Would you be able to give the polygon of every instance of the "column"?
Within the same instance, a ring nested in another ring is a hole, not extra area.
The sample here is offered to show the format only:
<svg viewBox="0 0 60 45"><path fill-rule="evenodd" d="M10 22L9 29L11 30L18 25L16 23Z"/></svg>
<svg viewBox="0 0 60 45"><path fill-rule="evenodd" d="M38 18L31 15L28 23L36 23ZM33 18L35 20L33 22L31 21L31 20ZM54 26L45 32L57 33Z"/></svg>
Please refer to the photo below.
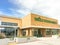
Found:
<svg viewBox="0 0 60 45"><path fill-rule="evenodd" d="M33 36L32 31L32 29L29 29L30 33L30 36Z"/></svg>
<svg viewBox="0 0 60 45"><path fill-rule="evenodd" d="M27 28L26 32L26 36L28 36L28 32L29 33Z"/></svg>
<svg viewBox="0 0 60 45"><path fill-rule="evenodd" d="M21 38L22 36L22 30L20 28L19 34L20 32L19 36L20 35Z"/></svg>
<svg viewBox="0 0 60 45"><path fill-rule="evenodd" d="M46 35L46 29L41 29L42 33L42 36L45 37Z"/></svg>
<svg viewBox="0 0 60 45"><path fill-rule="evenodd" d="M52 36L52 29L50 29L51 31L51 38Z"/></svg>
<svg viewBox="0 0 60 45"><path fill-rule="evenodd" d="M26 32L26 36L33 36L32 31L32 29L27 29Z"/></svg>
<svg viewBox="0 0 60 45"><path fill-rule="evenodd" d="M58 29L58 34L60 34L60 29Z"/></svg>
<svg viewBox="0 0 60 45"><path fill-rule="evenodd" d="M18 38L20 35L20 30L18 28L17 33Z"/></svg>

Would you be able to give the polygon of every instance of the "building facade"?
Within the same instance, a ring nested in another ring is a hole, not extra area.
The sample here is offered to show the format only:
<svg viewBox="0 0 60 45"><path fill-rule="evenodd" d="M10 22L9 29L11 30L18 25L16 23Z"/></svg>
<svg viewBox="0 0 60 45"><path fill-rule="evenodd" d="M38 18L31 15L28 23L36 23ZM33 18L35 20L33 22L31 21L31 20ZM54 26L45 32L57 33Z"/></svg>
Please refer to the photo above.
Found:
<svg viewBox="0 0 60 45"><path fill-rule="evenodd" d="M21 37L22 36L33 36L40 37L44 37L48 36L49 37L53 35L58 34L60 33L60 28L58 24L58 21L55 19L50 18L42 16L36 14L30 13L32 14L29 14L26 16L20 19L21 18L16 18L4 16L0 16L0 29L1 31L0 32L5 34L7 38L8 37L19 36Z"/></svg>

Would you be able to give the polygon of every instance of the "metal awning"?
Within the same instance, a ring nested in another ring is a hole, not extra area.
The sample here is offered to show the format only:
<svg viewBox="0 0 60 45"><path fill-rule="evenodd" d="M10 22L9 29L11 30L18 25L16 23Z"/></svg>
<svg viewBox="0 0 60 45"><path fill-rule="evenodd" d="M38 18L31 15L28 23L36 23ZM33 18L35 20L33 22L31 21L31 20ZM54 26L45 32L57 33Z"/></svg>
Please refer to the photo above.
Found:
<svg viewBox="0 0 60 45"><path fill-rule="evenodd" d="M18 26L12 26L4 25L0 25L1 28L8 27L18 28Z"/></svg>

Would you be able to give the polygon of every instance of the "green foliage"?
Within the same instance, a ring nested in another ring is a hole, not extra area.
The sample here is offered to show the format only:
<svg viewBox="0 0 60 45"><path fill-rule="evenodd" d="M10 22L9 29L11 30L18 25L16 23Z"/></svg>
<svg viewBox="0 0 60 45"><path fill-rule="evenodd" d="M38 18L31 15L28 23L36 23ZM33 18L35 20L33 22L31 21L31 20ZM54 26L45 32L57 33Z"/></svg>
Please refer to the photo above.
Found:
<svg viewBox="0 0 60 45"><path fill-rule="evenodd" d="M0 34L0 39L6 38L5 37L5 35L1 33Z"/></svg>

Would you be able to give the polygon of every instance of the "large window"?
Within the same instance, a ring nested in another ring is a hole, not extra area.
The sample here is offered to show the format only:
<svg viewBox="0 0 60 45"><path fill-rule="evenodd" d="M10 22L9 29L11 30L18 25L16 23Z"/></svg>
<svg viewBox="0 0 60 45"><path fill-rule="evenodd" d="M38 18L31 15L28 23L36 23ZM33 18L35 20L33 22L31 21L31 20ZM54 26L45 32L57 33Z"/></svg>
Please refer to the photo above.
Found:
<svg viewBox="0 0 60 45"><path fill-rule="evenodd" d="M58 30L57 29L53 29L52 31L52 35L54 35L58 34Z"/></svg>
<svg viewBox="0 0 60 45"><path fill-rule="evenodd" d="M7 28L3 28L5 29L1 30L1 33L3 33L7 36L5 37L14 37L15 35L15 29L11 27Z"/></svg>
<svg viewBox="0 0 60 45"><path fill-rule="evenodd" d="M18 24L17 23L5 22L1 22L1 25L6 25L13 26L17 26Z"/></svg>
<svg viewBox="0 0 60 45"><path fill-rule="evenodd" d="M46 30L46 35L51 35L51 30L49 29Z"/></svg>
<svg viewBox="0 0 60 45"><path fill-rule="evenodd" d="M40 29L34 29L33 34L33 36L40 37L42 37L42 33Z"/></svg>
<svg viewBox="0 0 60 45"><path fill-rule="evenodd" d="M26 36L26 30L22 30L22 35L25 36Z"/></svg>
<svg viewBox="0 0 60 45"><path fill-rule="evenodd" d="M57 29L53 29L49 30L51 29L46 29L46 35L52 35L50 34L54 35L58 34L58 30Z"/></svg>

